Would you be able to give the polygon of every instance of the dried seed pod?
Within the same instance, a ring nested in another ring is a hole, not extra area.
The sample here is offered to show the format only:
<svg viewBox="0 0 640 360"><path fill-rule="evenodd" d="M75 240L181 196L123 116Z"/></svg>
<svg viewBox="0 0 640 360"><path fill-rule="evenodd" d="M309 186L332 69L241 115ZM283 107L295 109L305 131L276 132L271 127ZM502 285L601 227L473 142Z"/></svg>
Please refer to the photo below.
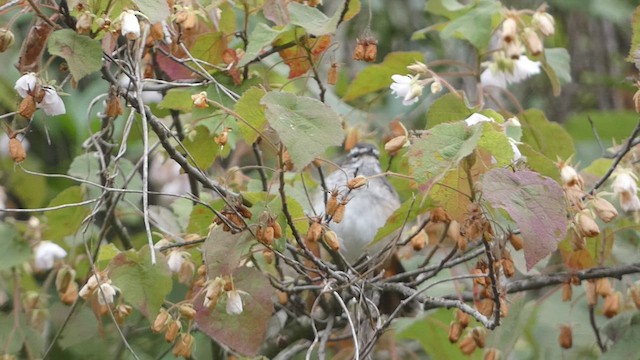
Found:
<svg viewBox="0 0 640 360"><path fill-rule="evenodd" d="M274 238L278 239L281 238L282 238L283 234L281 225L276 221L273 221L272 228L273 226L274 232Z"/></svg>
<svg viewBox="0 0 640 360"><path fill-rule="evenodd" d="M508 17L508 18L504 20L501 28L502 32L502 40L506 43L510 43L516 39L517 35L517 21L512 17Z"/></svg>
<svg viewBox="0 0 640 360"><path fill-rule="evenodd" d="M565 302L570 302L572 299L572 285L569 283L564 283L562 287L562 301Z"/></svg>
<svg viewBox="0 0 640 360"><path fill-rule="evenodd" d="M256 230L256 240L260 242L260 243L264 243L264 228L262 225L258 225L257 229Z"/></svg>
<svg viewBox="0 0 640 360"><path fill-rule="evenodd" d="M268 249L264 249L262 253L264 259L267 264L272 264L274 260L274 252Z"/></svg>
<svg viewBox="0 0 640 360"><path fill-rule="evenodd" d="M317 242L320 237L322 233L322 228L321 224L316 221L312 221L308 229L306 236L306 240L310 242Z"/></svg>
<svg viewBox="0 0 640 360"><path fill-rule="evenodd" d="M365 47L364 61L367 62L375 62L377 58L377 45L378 43L376 39L370 38L369 38Z"/></svg>
<svg viewBox="0 0 640 360"><path fill-rule="evenodd" d="M335 85L337 82L338 76L337 72L338 68L338 64L336 63L332 63L329 69L327 77L327 83L331 85Z"/></svg>
<svg viewBox="0 0 640 360"><path fill-rule="evenodd" d="M501 358L501 355L499 350L494 348L490 348L486 349L483 360L497 360Z"/></svg>
<svg viewBox="0 0 640 360"><path fill-rule="evenodd" d="M191 304L184 304L179 306L179 311L181 315L190 320L194 318L195 317L196 311Z"/></svg>
<svg viewBox="0 0 640 360"><path fill-rule="evenodd" d="M55 283L56 289L59 293L63 294L67 292L68 288L74 281L76 275L76 271L68 265L65 265L59 269L56 275Z"/></svg>
<svg viewBox="0 0 640 360"><path fill-rule="evenodd" d="M252 213L247 207L241 204L236 207L236 208L238 212L243 218L247 219L251 219L253 214Z"/></svg>
<svg viewBox="0 0 640 360"><path fill-rule="evenodd" d="M340 223L343 219L348 201L343 199L337 206L337 207L332 218L332 221L336 223Z"/></svg>
<svg viewBox="0 0 640 360"><path fill-rule="evenodd" d="M191 351L193 343L193 338L190 332L182 335L175 345L173 349L173 354L177 357L190 358L192 351Z"/></svg>
<svg viewBox="0 0 640 360"><path fill-rule="evenodd" d="M476 350L477 346L476 342L475 342L470 334L469 334L462 339L459 344L459 347L462 353L466 355L470 355Z"/></svg>
<svg viewBox="0 0 640 360"><path fill-rule="evenodd" d="M347 186L350 190L354 190L362 187L366 185L368 181L366 177L362 175L358 175L347 182Z"/></svg>
<svg viewBox="0 0 640 360"><path fill-rule="evenodd" d="M598 197L594 197L591 201L597 217L606 223L611 222L616 216L617 218L618 213L615 207L611 203L604 199Z"/></svg>
<svg viewBox="0 0 640 360"><path fill-rule="evenodd" d="M168 321L170 317L169 313L163 308L161 308L160 312L159 312L154 321L151 327L151 331L158 333L164 331L167 325Z"/></svg>
<svg viewBox="0 0 640 360"><path fill-rule="evenodd" d="M353 60L359 61L364 60L365 54L366 44L367 43L363 40L358 39L354 50L353 56Z"/></svg>
<svg viewBox="0 0 640 360"><path fill-rule="evenodd" d="M225 128L220 134L214 137L214 140L216 144L220 145L221 148L225 146L227 144L228 140L228 133L232 130L229 128Z"/></svg>
<svg viewBox="0 0 640 360"><path fill-rule="evenodd" d="M457 343L462 333L463 328L458 321L452 321L450 325L448 334L448 338L451 343Z"/></svg>
<svg viewBox="0 0 640 360"><path fill-rule="evenodd" d="M262 243L266 245L271 246L273 242L274 238L274 234L275 232L273 227L269 226L268 226L264 229L263 236L263 241Z"/></svg>
<svg viewBox="0 0 640 360"><path fill-rule="evenodd" d="M507 317L508 313L508 308L506 300L502 297L500 299L500 316L503 318Z"/></svg>
<svg viewBox="0 0 640 360"><path fill-rule="evenodd" d="M18 108L18 114L27 119L31 119L36 110L36 102L34 97L30 95L27 95L21 102Z"/></svg>
<svg viewBox="0 0 640 360"><path fill-rule="evenodd" d="M288 302L288 295L286 292L280 291L276 291L277 295L278 301L281 305L286 305Z"/></svg>
<svg viewBox="0 0 640 360"><path fill-rule="evenodd" d="M607 278L599 278L595 280L595 288L596 294L602 296L602 297L606 297L613 293L613 289L612 289L610 280Z"/></svg>
<svg viewBox="0 0 640 360"><path fill-rule="evenodd" d="M629 289L631 298L636 308L636 309L640 309L640 289L634 287Z"/></svg>
<svg viewBox="0 0 640 360"><path fill-rule="evenodd" d="M462 327L465 328L469 325L471 319L470 315L458 309L457 309L455 313L455 317L457 322L459 322Z"/></svg>
<svg viewBox="0 0 640 360"><path fill-rule="evenodd" d="M360 142L361 134L359 128L355 127L349 127L347 131L347 132L344 144L344 150L348 152L352 149Z"/></svg>
<svg viewBox="0 0 640 360"><path fill-rule="evenodd" d="M487 286L488 282L487 278L488 277L485 276L481 277L477 277L473 278L473 282L477 285L482 286ZM470 271L471 275L486 275L486 274L483 270L476 267Z"/></svg>
<svg viewBox="0 0 640 360"><path fill-rule="evenodd" d="M478 348L484 348L485 344L485 340L486 334L485 329L480 327L476 327L471 330L471 334L472 338L476 344Z"/></svg>
<svg viewBox="0 0 640 360"><path fill-rule="evenodd" d="M484 298L479 302L479 306L477 308L478 311L482 314L488 317L490 317L493 313L495 304L493 300L489 298Z"/></svg>
<svg viewBox="0 0 640 360"><path fill-rule="evenodd" d="M513 233L510 233L509 236L509 241L513 248L517 251L521 250L523 247L523 242L524 244L522 237Z"/></svg>
<svg viewBox="0 0 640 360"><path fill-rule="evenodd" d="M504 274L507 278L510 278L515 275L515 270L514 263L512 259L504 259L501 261Z"/></svg>
<svg viewBox="0 0 640 360"><path fill-rule="evenodd" d="M432 223L433 222L443 222L448 223L452 221L453 220L451 216L441 207L437 207L432 210L430 214Z"/></svg>
<svg viewBox="0 0 640 360"><path fill-rule="evenodd" d="M419 251L423 249L426 246L427 236L426 232L424 230L420 230L415 236L411 238L411 244L414 251Z"/></svg>
<svg viewBox="0 0 640 360"><path fill-rule="evenodd" d="M584 210L576 215L576 224L581 234L587 237L594 237L600 234L600 230L593 218L588 210L584 211Z"/></svg>
<svg viewBox="0 0 640 360"><path fill-rule="evenodd" d="M571 348L572 346L572 328L568 325L562 325L560 329L559 339L559 343L562 348L567 349Z"/></svg>
<svg viewBox="0 0 640 360"><path fill-rule="evenodd" d="M339 251L340 247L340 245L337 239L337 236L335 232L330 230L331 231L326 231L323 236L323 240L327 245L328 247L334 251Z"/></svg>
<svg viewBox="0 0 640 360"><path fill-rule="evenodd" d="M404 135L400 135L402 136L397 136L386 142L384 147L386 152L393 156L397 154L404 146L407 142L407 137Z"/></svg>
<svg viewBox="0 0 640 360"><path fill-rule="evenodd" d="M9 153L11 158L15 163L19 163L23 162L26 158L26 152L21 141L20 141L14 137L9 139Z"/></svg>
<svg viewBox="0 0 640 360"><path fill-rule="evenodd" d="M64 293L59 293L61 302L64 304L69 306L74 304L79 296L78 285L75 281L74 281L69 284L69 285Z"/></svg>
<svg viewBox="0 0 640 360"><path fill-rule="evenodd" d="M329 198L327 199L326 210L327 211L325 211L327 215L332 216L334 215L336 210L339 203L337 198L339 194L339 193L335 188L330 194Z"/></svg>
<svg viewBox="0 0 640 360"><path fill-rule="evenodd" d="M526 46L529 51L532 55L536 57L542 54L544 50L543 44L538 35L532 28L526 28L523 33L523 39Z"/></svg>
<svg viewBox="0 0 640 360"><path fill-rule="evenodd" d="M15 40L14 34L8 28L4 27L0 28L0 52L4 52L5 51L14 44Z"/></svg>
<svg viewBox="0 0 640 360"><path fill-rule="evenodd" d="M611 318L617 315L620 311L620 298L619 293L613 292L605 297L603 308L603 313L607 318Z"/></svg>

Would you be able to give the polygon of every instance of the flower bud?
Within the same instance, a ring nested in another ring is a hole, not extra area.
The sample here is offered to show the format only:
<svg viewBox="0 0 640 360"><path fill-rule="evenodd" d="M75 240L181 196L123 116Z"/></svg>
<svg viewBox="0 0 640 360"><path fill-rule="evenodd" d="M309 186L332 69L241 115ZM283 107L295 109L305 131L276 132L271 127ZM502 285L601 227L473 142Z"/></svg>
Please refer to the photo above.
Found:
<svg viewBox="0 0 640 360"><path fill-rule="evenodd" d="M362 175L358 175L347 182L347 187L351 190L357 189L362 187L366 185L368 181L366 177Z"/></svg>
<svg viewBox="0 0 640 360"><path fill-rule="evenodd" d="M507 17L503 22L501 30L502 30L502 40L506 43L510 43L514 41L516 39L517 35L517 21L512 17Z"/></svg>
<svg viewBox="0 0 640 360"><path fill-rule="evenodd" d="M428 73L428 69L427 65L421 62L417 61L416 62L408 66L407 65L407 70L408 70L417 74L421 74L424 75Z"/></svg>
<svg viewBox="0 0 640 360"><path fill-rule="evenodd" d="M539 32L545 36L549 36L554 34L555 30L555 21L553 17L546 12L536 11L532 18L532 24Z"/></svg>
<svg viewBox="0 0 640 360"><path fill-rule="evenodd" d="M576 215L576 222L578 229L583 236L588 237L594 237L600 234L600 230L598 226L587 209L585 212L584 210Z"/></svg>
<svg viewBox="0 0 640 360"><path fill-rule="evenodd" d="M562 348L567 349L568 349L572 347L572 330L570 326L571 325L562 325L560 329L559 339L559 343Z"/></svg>
<svg viewBox="0 0 640 360"><path fill-rule="evenodd" d="M26 152L23 145L21 141L20 141L14 137L12 137L9 141L9 153L11 158L15 163L19 163L23 162L26 158Z"/></svg>
<svg viewBox="0 0 640 360"><path fill-rule="evenodd" d="M616 216L617 218L618 213L615 207L611 203L604 199L598 197L594 197L591 201L597 217L606 223L611 222Z"/></svg>
<svg viewBox="0 0 640 360"><path fill-rule="evenodd" d="M0 52L4 52L5 51L14 44L15 40L14 34L8 29L3 27L4 28L0 28Z"/></svg>
<svg viewBox="0 0 640 360"><path fill-rule="evenodd" d="M524 31L523 38L526 46L529 51L532 55L537 57L543 53L544 49L542 42L537 34L534 30L530 28L526 28Z"/></svg>

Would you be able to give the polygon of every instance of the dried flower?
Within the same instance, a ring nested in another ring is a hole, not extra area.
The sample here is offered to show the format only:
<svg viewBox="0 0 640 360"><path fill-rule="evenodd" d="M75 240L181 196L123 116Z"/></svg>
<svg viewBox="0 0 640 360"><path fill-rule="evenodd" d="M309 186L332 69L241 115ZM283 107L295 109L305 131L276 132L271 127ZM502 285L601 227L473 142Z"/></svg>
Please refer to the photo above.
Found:
<svg viewBox="0 0 640 360"><path fill-rule="evenodd" d="M119 289L111 284L109 281L99 285L98 289L98 301L100 305L105 305L112 304L115 296Z"/></svg>
<svg viewBox="0 0 640 360"><path fill-rule="evenodd" d="M619 214L615 208L611 203L604 199L599 197L595 197L590 201L593 207L597 216L603 221L607 223L613 220Z"/></svg>
<svg viewBox="0 0 640 360"><path fill-rule="evenodd" d="M391 155L396 155L400 149L402 149L407 143L407 137L403 135L399 136L397 136L393 138L386 143L384 147L386 152L390 154Z"/></svg>
<svg viewBox="0 0 640 360"><path fill-rule="evenodd" d="M612 185L614 193L618 196L621 208L626 212L636 211L640 210L640 200L637 195L637 178L632 169L623 168L619 168L613 173L614 181Z"/></svg>
<svg viewBox="0 0 640 360"><path fill-rule="evenodd" d="M5 51L14 44L15 40L14 34L7 28L3 27L1 28L0 29L0 52L4 52Z"/></svg>
<svg viewBox="0 0 640 360"><path fill-rule="evenodd" d="M603 306L603 314L608 318L612 318L620 312L620 296L618 292L613 292L608 295L605 298Z"/></svg>
<svg viewBox="0 0 640 360"><path fill-rule="evenodd" d="M347 182L347 187L351 190L359 189L360 188L366 185L367 185L368 181L366 177L362 175L358 175Z"/></svg>
<svg viewBox="0 0 640 360"><path fill-rule="evenodd" d="M458 321L452 321L450 325L448 334L448 338L451 343L457 343L461 335L463 328Z"/></svg>
<svg viewBox="0 0 640 360"><path fill-rule="evenodd" d="M172 273L179 273L185 260L186 259L190 258L190 254L187 252L179 249L175 249L170 252L168 257L167 262L169 269Z"/></svg>
<svg viewBox="0 0 640 360"><path fill-rule="evenodd" d="M19 163L23 162L26 158L26 152L24 147L21 141L14 137L13 137L9 139L9 153L11 158L15 163Z"/></svg>
<svg viewBox="0 0 640 360"><path fill-rule="evenodd" d="M205 108L209 107L209 105L207 101L207 92L203 91L197 94L191 95L191 100L192 98L195 107L200 108Z"/></svg>
<svg viewBox="0 0 640 360"><path fill-rule="evenodd" d="M586 237L592 237L596 236L600 234L600 230L598 226L594 220L589 210L584 210L576 214L576 221L575 219L579 232Z"/></svg>
<svg viewBox="0 0 640 360"><path fill-rule="evenodd" d="M572 330L570 325L562 325L560 329L559 339L559 343L562 348L567 349L571 348L572 346Z"/></svg>
<svg viewBox="0 0 640 360"><path fill-rule="evenodd" d="M527 48L532 55L536 57L542 54L544 50L543 44L538 35L532 28L525 28L523 35L524 42Z"/></svg>
<svg viewBox="0 0 640 360"><path fill-rule="evenodd" d="M402 104L406 106L409 106L417 102L422 94L423 86L418 81L418 76L400 75L396 74L391 76L394 83L392 83L390 87L393 94L395 94L397 98L403 98Z"/></svg>
<svg viewBox="0 0 640 360"><path fill-rule="evenodd" d="M47 270L52 269L56 260L62 259L67 256L67 252L63 248L56 244L50 241L42 241L35 247L35 257L34 264L35 268L39 271L43 271Z"/></svg>
<svg viewBox="0 0 640 360"><path fill-rule="evenodd" d="M513 41L517 38L517 21L512 17L507 17L503 22L501 27L502 33L502 39L505 43L509 43Z"/></svg>

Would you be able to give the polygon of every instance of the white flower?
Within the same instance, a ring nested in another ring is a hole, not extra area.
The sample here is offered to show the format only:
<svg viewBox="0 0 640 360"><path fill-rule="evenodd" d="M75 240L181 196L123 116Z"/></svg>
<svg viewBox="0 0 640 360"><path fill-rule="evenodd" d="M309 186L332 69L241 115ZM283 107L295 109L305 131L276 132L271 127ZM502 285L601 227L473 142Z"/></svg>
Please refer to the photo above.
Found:
<svg viewBox="0 0 640 360"><path fill-rule="evenodd" d="M522 155L517 146L518 142L513 139L509 137L507 138L509 142L509 143L511 146L514 154L512 160L514 162L522 158Z"/></svg>
<svg viewBox="0 0 640 360"><path fill-rule="evenodd" d="M409 106L417 102L422 94L423 85L420 85L417 80L417 76L413 77L407 75L405 76L396 74L392 76L392 80L395 82L390 85L391 93L395 94L397 98L403 98L403 105Z"/></svg>
<svg viewBox="0 0 640 360"><path fill-rule="evenodd" d="M615 178L612 187L615 193L619 198L620 205L623 211L627 212L640 210L640 200L637 195L637 178L631 169L619 168L621 169L616 170L614 174Z"/></svg>
<svg viewBox="0 0 640 360"><path fill-rule="evenodd" d="M494 120L482 114L478 113L474 113L464 120L467 126L472 126L482 122L494 122Z"/></svg>
<svg viewBox="0 0 640 360"><path fill-rule="evenodd" d="M112 304L116 293L120 290L116 287L111 285L109 281L100 285L97 292L98 300L99 304L103 305Z"/></svg>
<svg viewBox="0 0 640 360"><path fill-rule="evenodd" d="M232 315L240 315L243 311L243 305L241 296L239 291L235 290L231 290L227 292L227 299L226 310L227 314Z"/></svg>
<svg viewBox="0 0 640 360"><path fill-rule="evenodd" d="M564 164L560 167L560 173L563 184L566 184L575 182L579 177L579 176L576 170L571 166Z"/></svg>
<svg viewBox="0 0 640 360"><path fill-rule="evenodd" d="M430 89L433 95L434 94L441 92L443 90L443 86L441 82L439 81L434 81L431 85Z"/></svg>
<svg viewBox="0 0 640 360"><path fill-rule="evenodd" d="M544 36L549 36L554 34L555 30L555 21L552 15L545 12L540 11L536 11L532 17L532 25L538 29Z"/></svg>
<svg viewBox="0 0 640 360"><path fill-rule="evenodd" d="M17 80L15 84L14 88L23 99L28 95L28 92L33 91L37 85L37 78L35 73L31 72L24 75Z"/></svg>
<svg viewBox="0 0 640 360"><path fill-rule="evenodd" d="M87 299L92 295L95 290L99 285L99 275L92 274L88 279L86 284L81 288L78 294L81 298Z"/></svg>
<svg viewBox="0 0 640 360"><path fill-rule="evenodd" d="M51 269L54 265L55 260L62 259L67 256L67 252L63 248L56 244L50 241L41 241L35 249L35 260L34 264L36 269L42 271Z"/></svg>
<svg viewBox="0 0 640 360"><path fill-rule="evenodd" d="M487 68L481 73L481 84L484 86L494 86L506 89L507 85L518 83L528 78L533 75L539 74L541 63L537 61L533 61L524 55L521 55L517 60L513 60L504 58L496 61L484 64Z"/></svg>
<svg viewBox="0 0 640 360"><path fill-rule="evenodd" d="M225 280L220 277L216 277L216 278L212 280L208 280L205 284L205 288L206 290L205 294L205 298L203 302L203 306L207 308L211 308L215 307L218 301L219 296L221 293L225 285Z"/></svg>
<svg viewBox="0 0 640 360"><path fill-rule="evenodd" d="M43 100L38 104L38 107L43 109L43 110L47 115L52 116L61 115L66 113L66 108L64 102L58 94L56 90L50 87L45 87Z"/></svg>
<svg viewBox="0 0 640 360"><path fill-rule="evenodd" d="M140 29L140 24L136 15L134 11L130 10L126 10L128 11L123 12L121 16L121 34L126 37L130 40L135 40L140 37L141 27Z"/></svg>
<svg viewBox="0 0 640 360"><path fill-rule="evenodd" d="M185 258L189 256L187 252L179 250L174 250L172 251L171 251L168 257L167 263L169 268L172 273L178 273L180 270L185 260Z"/></svg>

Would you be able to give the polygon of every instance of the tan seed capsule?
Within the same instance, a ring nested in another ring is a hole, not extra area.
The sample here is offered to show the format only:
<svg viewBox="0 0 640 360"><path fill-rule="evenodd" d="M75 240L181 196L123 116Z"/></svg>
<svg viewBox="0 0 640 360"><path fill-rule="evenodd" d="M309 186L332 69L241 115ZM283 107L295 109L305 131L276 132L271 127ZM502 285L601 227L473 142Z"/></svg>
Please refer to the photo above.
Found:
<svg viewBox="0 0 640 360"><path fill-rule="evenodd" d="M594 306L597 304L597 299L596 286L594 282L590 280L584 283L586 299L589 306Z"/></svg>
<svg viewBox="0 0 640 360"><path fill-rule="evenodd" d="M637 90L633 97L633 99L635 107L636 112L640 113L640 89L638 90Z"/></svg>
<svg viewBox="0 0 640 360"><path fill-rule="evenodd" d="M459 347L462 353L466 355L470 355L476 350L477 346L471 335L467 335L460 341L459 346Z"/></svg>
<svg viewBox="0 0 640 360"><path fill-rule="evenodd" d="M277 291L277 295L278 301L281 305L286 305L288 302L288 294L285 292L281 291Z"/></svg>
<svg viewBox="0 0 640 360"><path fill-rule="evenodd" d="M362 175L358 175L347 182L347 185L350 190L352 190L360 188L366 185L368 181L366 177Z"/></svg>
<svg viewBox="0 0 640 360"><path fill-rule="evenodd" d="M345 213L347 201L343 200L338 204L336 209L332 218L333 222L338 223L340 223L343 219Z"/></svg>
<svg viewBox="0 0 640 360"><path fill-rule="evenodd" d="M272 225L272 226L274 230L274 238L278 239L281 238L282 238L283 234L281 225L276 221L274 221Z"/></svg>
<svg viewBox="0 0 640 360"><path fill-rule="evenodd" d="M337 198L339 194L338 190L333 190L330 194L329 198L327 199L326 210L326 214L330 216L334 215L336 210L339 203Z"/></svg>
<svg viewBox="0 0 640 360"><path fill-rule="evenodd" d="M496 360L500 359L500 352L498 349L492 348L488 348L490 349L486 349L483 360Z"/></svg>
<svg viewBox="0 0 640 360"><path fill-rule="evenodd" d="M411 238L411 244L414 251L419 251L423 249L426 245L427 237L426 232L423 230L419 231L414 237Z"/></svg>
<svg viewBox="0 0 640 360"><path fill-rule="evenodd" d="M603 308L603 313L607 318L611 318L617 315L620 311L620 298L618 292L614 292L605 297Z"/></svg>
<svg viewBox="0 0 640 360"><path fill-rule="evenodd" d="M524 41L527 48L532 55L536 57L542 54L544 50L543 44L538 35L532 28L526 28L523 34Z"/></svg>
<svg viewBox="0 0 640 360"><path fill-rule="evenodd" d="M562 287L562 301L565 302L570 302L572 299L572 287L570 283L564 283Z"/></svg>
<svg viewBox="0 0 640 360"><path fill-rule="evenodd" d="M270 226L269 226L264 229L263 238L263 242L264 244L269 246L272 245L274 238L274 228Z"/></svg>
<svg viewBox="0 0 640 360"><path fill-rule="evenodd" d="M36 110L36 102L34 97L30 95L27 95L21 102L18 108L18 114L27 119L31 119Z"/></svg>
<svg viewBox="0 0 640 360"><path fill-rule="evenodd" d="M365 47L364 61L369 62L375 62L377 58L377 40L373 39L370 39Z"/></svg>
<svg viewBox="0 0 640 360"><path fill-rule="evenodd" d="M175 345L173 349L173 354L177 357L182 357L186 359L191 357L193 341L193 336L189 333L187 333L182 335Z"/></svg>
<svg viewBox="0 0 640 360"><path fill-rule="evenodd" d="M505 299L501 297L500 300L500 316L503 318L507 317L508 313L508 308L507 303Z"/></svg>
<svg viewBox="0 0 640 360"><path fill-rule="evenodd" d="M457 321L453 321L450 325L448 334L448 338L451 343L457 343L461 335L463 328Z"/></svg>
<svg viewBox="0 0 640 360"><path fill-rule="evenodd" d="M156 317L151 327L151 331L158 333L163 331L166 327L170 316L168 312L164 309L161 309L157 316Z"/></svg>
<svg viewBox="0 0 640 360"><path fill-rule="evenodd" d="M19 163L23 162L26 158L26 152L23 146L22 142L21 142L17 139L14 137L9 140L9 153L11 158L15 163Z"/></svg>
<svg viewBox="0 0 640 360"><path fill-rule="evenodd" d="M457 308L455 315L457 323L458 321L463 328L463 329L466 328L469 324L471 319L470 315L458 309Z"/></svg>
<svg viewBox="0 0 640 360"><path fill-rule="evenodd" d="M636 309L640 309L640 289L634 287L630 289L630 294L632 301L633 301L636 308Z"/></svg>
<svg viewBox="0 0 640 360"><path fill-rule="evenodd" d="M323 236L323 240L327 245L331 249L334 251L338 251L340 249L340 245L337 239L337 234L333 231L326 231L324 235Z"/></svg>
<svg viewBox="0 0 640 360"><path fill-rule="evenodd" d="M612 289L610 280L607 278L600 278L595 280L595 286L596 294L602 296L602 297L606 297L613 293L613 289Z"/></svg>
<svg viewBox="0 0 640 360"><path fill-rule="evenodd" d="M248 208L243 205L238 205L237 208L239 214L246 219L251 219L252 217L252 213Z"/></svg>
<svg viewBox="0 0 640 360"><path fill-rule="evenodd" d="M196 314L196 310L190 305L184 304L179 307L179 311L181 315L190 320L194 318Z"/></svg>
<svg viewBox="0 0 640 360"><path fill-rule="evenodd" d="M517 251L521 250L523 247L523 242L524 244L522 237L513 233L510 233L509 237L509 241L513 248Z"/></svg>
<svg viewBox="0 0 640 360"><path fill-rule="evenodd" d="M338 76L337 72L338 68L338 64L334 63L332 63L330 68L329 69L327 79L327 83L331 85L335 85L337 82Z"/></svg>
<svg viewBox="0 0 640 360"><path fill-rule="evenodd" d="M572 328L568 325L562 325L560 329L559 342L560 346L565 349L568 349L572 347Z"/></svg>
<svg viewBox="0 0 640 360"><path fill-rule="evenodd" d="M78 284L74 281L75 282L71 282L64 293L61 293L60 299L63 304L68 306L73 305L76 301L79 295L78 286Z"/></svg>
<svg viewBox="0 0 640 360"><path fill-rule="evenodd" d="M598 197L594 197L591 201L597 217L606 223L611 222L616 216L617 218L618 213L615 207L611 203L604 199Z"/></svg>
<svg viewBox="0 0 640 360"><path fill-rule="evenodd" d="M14 34L8 29L4 27L0 29L0 52L4 52L5 51L14 44L15 40Z"/></svg>
<svg viewBox="0 0 640 360"><path fill-rule="evenodd" d="M364 60L366 43L360 40L358 40L353 54L353 60L359 61Z"/></svg>
<svg viewBox="0 0 640 360"><path fill-rule="evenodd" d="M485 344L485 339L486 333L484 329L479 327L477 327L472 329L471 334L472 337L476 344L478 348L484 348Z"/></svg>
<svg viewBox="0 0 640 360"><path fill-rule="evenodd" d="M487 298L480 300L479 306L477 309L479 312L485 316L490 317L493 313L495 304L493 300L488 298Z"/></svg>
<svg viewBox="0 0 640 360"><path fill-rule="evenodd" d="M274 255L273 251L269 250L270 249L265 249L262 253L264 259L267 264L272 264L274 260Z"/></svg>
<svg viewBox="0 0 640 360"><path fill-rule="evenodd" d="M310 242L314 242L318 241L322 233L322 228L321 224L315 221L312 221L307 232L306 239Z"/></svg>
<svg viewBox="0 0 640 360"><path fill-rule="evenodd" d="M344 144L344 149L347 153L348 152L354 148L360 141L361 135L359 128L355 127L350 127L347 132Z"/></svg>
<svg viewBox="0 0 640 360"><path fill-rule="evenodd" d="M400 135L402 136L397 136L393 138L386 143L384 147L386 152L390 154L391 155L396 155L404 146L407 142L407 137L404 135Z"/></svg>
<svg viewBox="0 0 640 360"><path fill-rule="evenodd" d="M594 237L600 234L600 230L598 226L588 211L579 212L576 216L576 224L582 235L586 237Z"/></svg>
<svg viewBox="0 0 640 360"><path fill-rule="evenodd" d="M259 225L256 230L256 240L262 243L264 243L264 227L261 225Z"/></svg>
<svg viewBox="0 0 640 360"><path fill-rule="evenodd" d="M512 278L515 274L515 269L513 260L509 259L503 259L502 261L502 265L504 274L507 278Z"/></svg>
<svg viewBox="0 0 640 360"><path fill-rule="evenodd" d="M506 43L510 43L516 39L517 35L517 23L515 19L511 17L508 17L508 18L504 20L501 30L502 30L502 40Z"/></svg>

